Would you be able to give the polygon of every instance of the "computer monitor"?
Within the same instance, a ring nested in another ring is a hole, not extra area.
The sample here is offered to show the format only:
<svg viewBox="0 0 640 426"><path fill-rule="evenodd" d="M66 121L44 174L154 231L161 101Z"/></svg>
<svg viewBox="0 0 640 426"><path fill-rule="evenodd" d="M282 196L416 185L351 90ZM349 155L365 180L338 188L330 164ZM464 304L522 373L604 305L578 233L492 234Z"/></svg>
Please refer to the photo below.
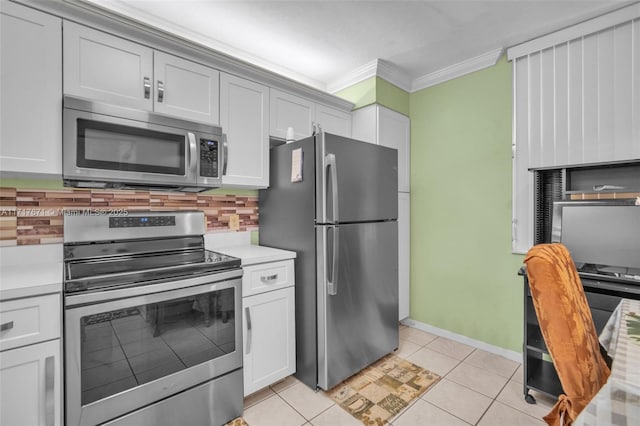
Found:
<svg viewBox="0 0 640 426"><path fill-rule="evenodd" d="M552 224L552 242L561 242L568 248L579 271L609 274L629 278L637 276L640 280L640 206L635 206L633 200L618 201L568 201L554 202Z"/></svg>

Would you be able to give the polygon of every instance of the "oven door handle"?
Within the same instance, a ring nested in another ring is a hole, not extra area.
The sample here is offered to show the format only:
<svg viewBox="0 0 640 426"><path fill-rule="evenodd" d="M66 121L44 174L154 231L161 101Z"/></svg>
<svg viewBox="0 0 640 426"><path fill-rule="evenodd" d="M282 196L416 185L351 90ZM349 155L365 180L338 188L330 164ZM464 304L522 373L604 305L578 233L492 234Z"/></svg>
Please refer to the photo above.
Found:
<svg viewBox="0 0 640 426"><path fill-rule="evenodd" d="M247 341L245 350L245 354L249 354L251 349L252 331L251 316L250 311L250 307L245 307L245 311L247 326Z"/></svg>

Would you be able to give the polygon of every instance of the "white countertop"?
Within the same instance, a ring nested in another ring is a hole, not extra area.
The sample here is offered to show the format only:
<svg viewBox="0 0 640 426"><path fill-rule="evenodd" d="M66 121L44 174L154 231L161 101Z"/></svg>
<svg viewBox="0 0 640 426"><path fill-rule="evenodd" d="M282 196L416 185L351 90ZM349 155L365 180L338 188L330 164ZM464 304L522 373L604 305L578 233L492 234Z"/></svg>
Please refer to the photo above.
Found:
<svg viewBox="0 0 640 426"><path fill-rule="evenodd" d="M62 292L63 272L63 265L62 244L5 247L0 248L0 300L4 300Z"/></svg>
<svg viewBox="0 0 640 426"><path fill-rule="evenodd" d="M217 247L213 250L217 252L240 258L242 266L292 259L296 258L296 252L257 245L237 245L239 246Z"/></svg>

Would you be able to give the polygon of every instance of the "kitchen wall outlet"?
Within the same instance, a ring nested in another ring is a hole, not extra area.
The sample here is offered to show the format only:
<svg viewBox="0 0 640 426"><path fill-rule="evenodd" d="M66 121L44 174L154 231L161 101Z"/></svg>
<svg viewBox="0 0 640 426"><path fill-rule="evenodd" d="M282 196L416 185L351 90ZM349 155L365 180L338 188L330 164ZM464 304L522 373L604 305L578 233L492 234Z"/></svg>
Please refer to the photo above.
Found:
<svg viewBox="0 0 640 426"><path fill-rule="evenodd" d="M234 231L238 231L240 227L239 219L239 215L237 214L233 214L229 215L229 226L230 230Z"/></svg>

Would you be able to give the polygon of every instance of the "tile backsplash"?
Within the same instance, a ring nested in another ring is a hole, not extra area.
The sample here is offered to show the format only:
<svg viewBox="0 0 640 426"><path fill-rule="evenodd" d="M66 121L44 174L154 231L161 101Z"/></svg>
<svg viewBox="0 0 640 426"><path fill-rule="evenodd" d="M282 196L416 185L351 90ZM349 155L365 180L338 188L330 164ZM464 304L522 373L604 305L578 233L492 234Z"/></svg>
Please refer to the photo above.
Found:
<svg viewBox="0 0 640 426"><path fill-rule="evenodd" d="M144 191L67 189L61 190L0 187L0 246L25 245L59 243L63 242L63 217L65 211L73 210L123 214L133 211L142 211L198 210L204 212L206 220L206 232L222 232L258 230L258 200L256 195L236 195L200 194ZM238 229L231 229L230 224L234 215L238 215Z"/></svg>

